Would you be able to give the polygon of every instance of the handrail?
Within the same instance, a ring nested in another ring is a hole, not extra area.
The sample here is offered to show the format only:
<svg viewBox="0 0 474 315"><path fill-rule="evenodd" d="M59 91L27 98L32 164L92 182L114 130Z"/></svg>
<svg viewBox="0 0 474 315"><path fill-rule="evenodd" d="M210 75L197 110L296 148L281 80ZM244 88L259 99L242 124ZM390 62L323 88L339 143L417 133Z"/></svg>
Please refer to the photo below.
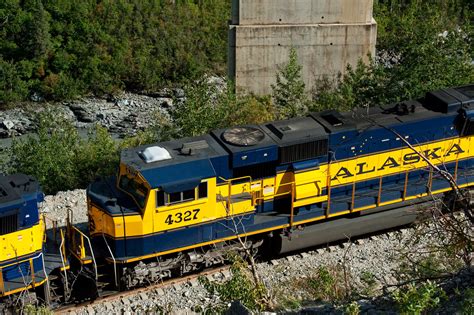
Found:
<svg viewBox="0 0 474 315"><path fill-rule="evenodd" d="M45 300L47 304L48 306L50 302L50 298L49 281L49 275L47 273L44 259L44 255L42 255L42 261L43 271L46 278L47 287L45 291Z"/></svg>
<svg viewBox="0 0 474 315"><path fill-rule="evenodd" d="M116 287L118 287L117 274L116 264L116 260L108 243L105 237L104 228L104 222L103 217L105 214L104 212L102 215L102 236L110 254L113 261L114 271L114 278Z"/></svg>
<svg viewBox="0 0 474 315"><path fill-rule="evenodd" d="M251 181L252 181L252 177L250 176L244 176L236 178L226 179L220 176L218 178L226 182L230 182L240 180L249 178L248 179Z"/></svg>
<svg viewBox="0 0 474 315"><path fill-rule="evenodd" d="M53 239L56 243L57 238L56 238L58 226L58 221L50 218L45 214L42 214L43 218L44 218L45 228L45 233L47 229L47 223L49 220L52 224L53 234ZM46 237L46 232L45 235Z"/></svg>
<svg viewBox="0 0 474 315"><path fill-rule="evenodd" d="M59 248L61 257L61 261L63 266L64 277L65 281L65 299L66 297L66 291L67 293L69 292L69 288L68 284L66 268L65 259L66 261L65 246L65 240L64 233L62 229L60 229L61 239L61 243Z"/></svg>
<svg viewBox="0 0 474 315"><path fill-rule="evenodd" d="M7 265L0 266L0 270L1 270L8 267L21 263L28 261L31 259L35 259L41 256L43 254L41 253L40 253L36 256L32 257L23 259L24 260L18 260L14 262Z"/></svg>
<svg viewBox="0 0 474 315"><path fill-rule="evenodd" d="M26 262L28 262L30 266L30 273L33 266L32 267L32 262L33 260L43 256L43 253L39 253L39 254L33 257L25 258L25 259L13 262L13 263L2 266L0 266L0 292L2 295L5 294L4 280L3 277L3 269L11 266L20 264ZM32 274L32 281L34 281L34 274ZM34 273L34 268L33 271ZM34 287L34 282L33 285Z"/></svg>
<svg viewBox="0 0 474 315"><path fill-rule="evenodd" d="M250 176L244 176L236 178L226 179L220 176L219 175L219 179L220 179L227 183L228 187L227 199L226 204L226 211L229 212L230 210L231 204L232 186L232 182L235 181L244 179L248 179L249 180L248 184L251 185L252 181L252 177Z"/></svg>
<svg viewBox="0 0 474 315"><path fill-rule="evenodd" d="M98 280L97 265L92 247L91 243L90 238L81 231L76 227L73 225L71 225L72 230L75 230L81 237L81 247L82 245L81 252L81 259L85 257L85 251L84 242L84 238L87 240L91 254L92 260L93 260L95 275L95 279Z"/></svg>

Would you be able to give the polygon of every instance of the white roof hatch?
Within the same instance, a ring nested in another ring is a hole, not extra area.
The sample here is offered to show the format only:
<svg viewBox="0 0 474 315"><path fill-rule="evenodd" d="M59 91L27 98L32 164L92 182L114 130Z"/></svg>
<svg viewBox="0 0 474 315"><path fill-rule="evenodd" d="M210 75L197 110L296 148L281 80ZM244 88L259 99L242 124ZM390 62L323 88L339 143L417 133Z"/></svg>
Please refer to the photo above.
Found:
<svg viewBox="0 0 474 315"><path fill-rule="evenodd" d="M153 146L147 148L139 153L139 156L143 159L146 164L151 163L159 161L167 160L172 159L172 158L169 152L164 148L157 146Z"/></svg>

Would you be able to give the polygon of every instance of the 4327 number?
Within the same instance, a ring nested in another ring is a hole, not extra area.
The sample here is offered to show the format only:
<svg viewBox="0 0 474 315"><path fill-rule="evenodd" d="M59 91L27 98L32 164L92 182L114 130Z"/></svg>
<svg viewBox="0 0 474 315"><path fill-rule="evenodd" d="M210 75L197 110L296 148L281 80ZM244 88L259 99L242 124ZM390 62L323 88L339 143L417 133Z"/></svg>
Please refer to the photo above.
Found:
<svg viewBox="0 0 474 315"><path fill-rule="evenodd" d="M190 210L183 212L178 212L173 214L169 214L164 222L168 224L168 225L172 225L174 223L180 223L184 221L186 222L188 221L197 220L198 213L200 212L200 209L193 209L195 210Z"/></svg>

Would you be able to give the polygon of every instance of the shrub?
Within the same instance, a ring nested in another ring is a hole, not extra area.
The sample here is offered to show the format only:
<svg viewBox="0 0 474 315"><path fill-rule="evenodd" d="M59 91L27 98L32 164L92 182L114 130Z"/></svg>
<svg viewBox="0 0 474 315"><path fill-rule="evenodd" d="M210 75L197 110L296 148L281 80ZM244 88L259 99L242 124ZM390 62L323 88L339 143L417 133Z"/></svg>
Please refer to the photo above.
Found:
<svg viewBox="0 0 474 315"><path fill-rule="evenodd" d="M109 175L116 170L118 159L118 146L103 127L96 127L95 131L90 131L88 139L81 139L74 125L62 115L52 110L46 110L38 115L38 130L36 135L30 135L24 140L14 140L9 153L10 159L9 171L25 173L36 177L42 185L43 191L48 194L60 191L86 187L96 176Z"/></svg>
<svg viewBox="0 0 474 315"><path fill-rule="evenodd" d="M318 300L335 302L333 301L341 301L348 297L352 292L348 292L349 288L346 288L344 284L345 283L343 271L340 266L336 266L330 269L328 267L322 266L317 269L314 275L306 279L301 279L298 284L301 287L310 293L314 299Z"/></svg>
<svg viewBox="0 0 474 315"><path fill-rule="evenodd" d="M263 284L255 284L245 262L238 256L234 256L231 268L232 277L228 280L222 283L212 282L202 276L199 280L211 295L218 294L220 298L225 304L219 307L224 310L225 305L233 301L240 301L245 306L251 310L260 311L264 310L266 305L263 297L265 296L266 290Z"/></svg>
<svg viewBox="0 0 474 315"><path fill-rule="evenodd" d="M428 281L417 286L415 285L411 285L393 292L392 296L400 312L404 314L421 314L430 309L437 307L440 303L442 299L446 297L445 292L434 283Z"/></svg>
<svg viewBox="0 0 474 315"><path fill-rule="evenodd" d="M303 81L301 73L302 67L298 62L296 48L291 48L290 50L288 63L276 74L276 83L272 87L272 94L279 118L283 119L286 118L290 118L303 115L307 112L308 100L305 91L305 84Z"/></svg>
<svg viewBox="0 0 474 315"><path fill-rule="evenodd" d="M202 135L218 128L224 128L235 125L256 124L275 119L274 108L269 97L246 96L238 97L235 94L230 85L224 91L219 91L216 86L208 84L204 81L200 81L188 86L186 98L182 103L176 105L175 109L171 111L171 117L176 129L168 129L174 132L169 132L168 137L181 137Z"/></svg>
<svg viewBox="0 0 474 315"><path fill-rule="evenodd" d="M53 311L51 311L48 307L44 306L36 306L29 304L23 308L22 313L26 315L53 315Z"/></svg>
<svg viewBox="0 0 474 315"><path fill-rule="evenodd" d="M344 314L351 315L356 315L360 314L360 307L358 303L354 301L354 302L347 304L344 309Z"/></svg>

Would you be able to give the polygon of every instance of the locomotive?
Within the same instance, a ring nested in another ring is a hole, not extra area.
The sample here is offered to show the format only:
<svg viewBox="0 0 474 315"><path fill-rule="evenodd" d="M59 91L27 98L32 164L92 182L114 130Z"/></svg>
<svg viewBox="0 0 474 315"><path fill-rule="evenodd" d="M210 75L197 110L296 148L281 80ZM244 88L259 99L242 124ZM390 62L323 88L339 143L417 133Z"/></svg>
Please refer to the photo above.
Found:
<svg viewBox="0 0 474 315"><path fill-rule="evenodd" d="M0 302L16 302L7 298L17 294L34 288L41 300L50 302L50 291L54 286L49 287L50 281L58 278L56 273L68 269L64 244L65 239L63 234L63 249L61 255L59 236L53 238L52 233L57 231L55 227L46 232L48 218L44 215L40 215L38 209L38 203L43 200L43 194L37 181L32 177L22 174L16 174L7 176L0 176Z"/></svg>
<svg viewBox="0 0 474 315"><path fill-rule="evenodd" d="M0 223L2 244L0 280L15 277L13 270L28 268L35 278L19 290L27 290L49 279L60 278L66 301L70 291L94 292L92 297L115 290L123 290L224 262L228 251L240 251L243 243L264 254L279 254L411 223L417 218L417 210L435 196L449 197L453 190L467 191L467 202L474 202L474 85L428 92L423 99L402 102L385 107L361 109L343 113L331 110L291 119L219 130L200 136L169 141L122 150L117 175L95 180L87 189L88 225L72 225L72 210L68 218L65 233L56 238L54 227L45 232L43 216L38 216L36 205L41 196L37 185L28 177L30 184L19 184L4 177L0 182L3 191L21 190L21 206L11 206L10 196L0 200ZM20 256L4 250L11 244L21 244L18 228L24 236L33 238ZM9 224L11 209L16 209L18 223L14 230ZM54 258L46 271L45 263L30 257L44 257L45 253ZM40 245L45 233L49 233L54 246ZM0 294L6 294L0 281ZM14 268L8 269L14 256ZM8 293L17 292L10 287Z"/></svg>
<svg viewBox="0 0 474 315"><path fill-rule="evenodd" d="M474 84L450 89L428 92L423 99L402 102L386 108L361 109L345 113L331 110L292 119L214 131L202 136L175 140L124 150L121 154L120 165L116 176L99 180L91 184L87 190L89 221L88 234L101 259L113 266L115 283L129 287L207 266L225 259L223 252L236 246L232 241L241 236L254 247L268 250L277 254L409 223L415 219L417 206L436 195L448 193L452 188L449 181L429 165L436 165L449 173L459 190L474 186ZM79 257L85 263L92 261L87 256Z"/></svg>

